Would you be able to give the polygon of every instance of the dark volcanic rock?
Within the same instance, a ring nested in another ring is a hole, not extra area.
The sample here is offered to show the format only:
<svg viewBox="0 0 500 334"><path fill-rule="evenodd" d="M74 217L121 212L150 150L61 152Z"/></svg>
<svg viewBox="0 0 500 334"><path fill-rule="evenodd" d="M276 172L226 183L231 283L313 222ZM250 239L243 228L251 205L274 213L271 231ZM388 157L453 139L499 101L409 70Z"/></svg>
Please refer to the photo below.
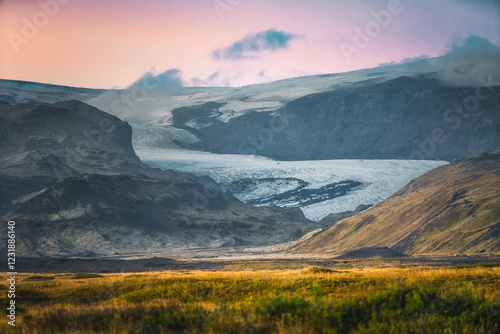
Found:
<svg viewBox="0 0 500 334"><path fill-rule="evenodd" d="M52 104L38 103L19 104L11 106L7 103L0 104L0 189L0 215L6 213L12 200L22 195L42 188L68 177L78 176L84 173L92 174L145 176L162 179L189 179L218 188L214 181L207 177L202 178L186 173L176 173L172 171L161 171L143 164L135 153L131 144L132 130L129 124L100 110L78 101L69 101Z"/></svg>
<svg viewBox="0 0 500 334"><path fill-rule="evenodd" d="M219 153L256 154L286 160L329 159L432 159L451 160L464 156L469 157L500 148L500 87L483 88L480 93L487 98L476 99L476 88L446 87L431 79L402 77L389 81L368 86L355 87L306 96L290 102L280 109L267 112L249 112L226 123L218 123L195 130L203 140L193 146ZM198 112L196 119L202 119ZM183 125L189 121L183 118Z"/></svg>
<svg viewBox="0 0 500 334"><path fill-rule="evenodd" d="M131 139L132 130L129 124L120 120L116 117L103 112L79 101L68 101L54 104L31 103L2 107L0 111L1 122L0 127L3 136L0 140L0 163L4 174L15 174L25 177L29 175L53 175L59 179L81 173L126 174L137 175L145 169L132 148Z"/></svg>
<svg viewBox="0 0 500 334"><path fill-rule="evenodd" d="M288 210L276 207L250 207L230 195L224 195L190 180L160 180L123 176L95 175L84 175L66 179L42 190L28 194L14 201L13 209L1 220L6 223L9 219L16 221L16 247L23 256L47 255L52 256L84 256L126 254L140 254L194 247L219 247L241 245L270 245L294 240L317 226L305 218L300 210Z"/></svg>

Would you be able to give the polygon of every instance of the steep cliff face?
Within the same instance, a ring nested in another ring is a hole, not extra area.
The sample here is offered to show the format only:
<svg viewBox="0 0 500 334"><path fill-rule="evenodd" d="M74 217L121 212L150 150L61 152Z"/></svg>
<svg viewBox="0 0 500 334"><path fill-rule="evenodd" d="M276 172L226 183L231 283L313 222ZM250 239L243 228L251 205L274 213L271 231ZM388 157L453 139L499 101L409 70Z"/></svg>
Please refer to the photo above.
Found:
<svg viewBox="0 0 500 334"><path fill-rule="evenodd" d="M500 87L476 88L444 87L434 80L419 78L400 77L383 83L343 89L324 93L309 95L287 103L284 107L275 111L253 112L232 119L225 123L220 122L194 130L203 140L194 147L221 153L249 153L287 160L356 158L377 159L432 159L451 160L464 156L473 156L500 148ZM189 120L183 118L182 126L190 125ZM195 113L198 124L201 119L199 113Z"/></svg>
<svg viewBox="0 0 500 334"><path fill-rule="evenodd" d="M414 254L426 254L481 253L496 252L500 251L500 152L496 152L482 155L476 158L460 160L452 164L436 168L417 178L390 197L363 212L317 231L300 241L291 251L295 252L323 252L337 254L362 247L389 247L398 251Z"/></svg>
<svg viewBox="0 0 500 334"><path fill-rule="evenodd" d="M305 218L301 211L266 207L256 208L243 203L231 196L221 194L216 183L208 177L198 177L191 174L154 169L142 164L132 148L132 130L128 123L77 100L53 104L33 103L13 105L6 103L0 104L0 217L0 228L10 220L16 221L16 236L20 256L83 256L125 254L140 254L192 247L216 248L223 246L254 245L268 245L294 240L317 226ZM6 235L1 235L0 244L6 246Z"/></svg>
<svg viewBox="0 0 500 334"><path fill-rule="evenodd" d="M131 143L132 129L129 124L98 109L78 101L67 101L53 104L37 103L29 103L13 105L4 102L0 104L0 189L0 215L8 211L11 201L22 195L42 188L68 177L78 176L84 173L110 175L142 175L153 178L182 179L192 179L216 188L216 184L208 178L200 178L187 173L164 172L149 167L142 163L134 151Z"/></svg>
<svg viewBox="0 0 500 334"><path fill-rule="evenodd" d="M2 120L0 127L3 135L0 139L0 161L4 173L17 174L24 176L43 174L47 175L60 173L62 177L85 172L120 173L136 173L142 166L131 145L132 130L129 124L120 120L116 117L103 112L79 101L69 101L53 104L34 103L20 104L11 106L3 105L0 109L0 116ZM53 167L51 171L48 165Z"/></svg>

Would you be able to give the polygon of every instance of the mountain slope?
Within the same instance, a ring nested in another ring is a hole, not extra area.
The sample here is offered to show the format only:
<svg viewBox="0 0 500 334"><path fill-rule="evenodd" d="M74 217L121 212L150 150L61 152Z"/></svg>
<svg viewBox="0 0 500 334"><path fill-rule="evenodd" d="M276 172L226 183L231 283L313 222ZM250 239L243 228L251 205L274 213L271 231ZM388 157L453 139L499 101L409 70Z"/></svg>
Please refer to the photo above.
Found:
<svg viewBox="0 0 500 334"><path fill-rule="evenodd" d="M48 170L43 170L43 166L37 165L35 170L23 168L22 166L35 167L28 162L35 160L41 161L45 159L47 163L53 163L54 167L53 173L61 172L63 177L85 172L114 173L114 174L147 172L148 167L142 164L133 149L131 143L132 129L128 123L81 102L74 100L54 104L34 103L19 104L10 106L5 104L0 107L0 128L2 135L0 139L0 154L3 173L17 173L23 176L45 174L50 174Z"/></svg>
<svg viewBox="0 0 500 334"><path fill-rule="evenodd" d="M474 65L478 60L458 59L443 57L421 60L414 62L341 73L292 78L273 82L233 88L227 87L179 87L175 89L161 89L147 86L124 89L96 90L5 80L0 80L0 97L12 103L32 101L49 102L78 99L130 122L139 140L151 124L159 125L159 130L150 141L160 148L196 148L217 153L256 154L283 160L336 159L340 158L387 159L426 159L453 160L462 156L471 157L486 152L500 149L500 88L496 79L499 58L496 52Z"/></svg>
<svg viewBox="0 0 500 334"><path fill-rule="evenodd" d="M345 88L323 93L309 95L287 103L284 107L273 111L249 112L241 116L231 119L227 123L219 122L203 127L197 126L193 131L202 141L191 146L218 153L257 154L284 160L349 159L426 159L452 160L462 156L473 156L500 148L500 87L491 87L492 94L488 89L479 90L482 101L475 97L477 88L445 87L434 79L401 77L386 82L365 86ZM184 128L202 120L198 113L192 113L193 119L185 117L173 125Z"/></svg>
<svg viewBox="0 0 500 334"><path fill-rule="evenodd" d="M57 85L40 83L14 80L8 80L0 79L0 99L8 102L12 104L31 102L37 102L52 103L71 100L78 100L82 101L99 96L107 91L103 89L92 89Z"/></svg>
<svg viewBox="0 0 500 334"><path fill-rule="evenodd" d="M30 103L11 105L5 102L0 103L0 192L0 215L6 213L12 200L26 193L40 189L60 180L85 173L91 174L122 175L142 175L155 178L193 179L204 184L212 183L212 187L218 187L208 178L202 178L186 173L163 172L143 164L135 153L131 143L132 129L129 124L114 116L81 102L73 100L53 104L39 103Z"/></svg>
<svg viewBox="0 0 500 334"><path fill-rule="evenodd" d="M309 235L298 242L290 251L297 252L323 252L337 254L362 247L390 247L395 250L412 254L446 254L466 252L477 253L500 251L500 152L496 152L482 155L476 158L460 160L452 164L436 168L417 178L390 197L367 210Z"/></svg>
<svg viewBox="0 0 500 334"><path fill-rule="evenodd" d="M16 249L25 256L91 256L100 255L161 253L195 247L218 248L216 247L250 245L254 246L269 245L295 240L316 226L305 218L300 210L288 210L275 207L252 207L241 202L229 195L223 195L212 189L208 190L194 181L182 180L158 180L125 176L95 175L85 175L66 179L42 190L28 194L16 200L12 209L1 221L13 220L19 223L16 228Z"/></svg>
<svg viewBox="0 0 500 334"><path fill-rule="evenodd" d="M142 163L132 148L132 130L129 124L100 110L78 101L69 101L52 104L34 103L11 105L0 102L0 217L0 227L5 226L10 219L16 221L16 245L23 256L83 256L162 252L173 248L234 246L243 245L267 245L294 240L318 226L305 218L301 211L266 207L256 208L241 202L234 197L220 194L218 186L212 179L184 173L154 169ZM6 235L0 235L0 247L6 247Z"/></svg>

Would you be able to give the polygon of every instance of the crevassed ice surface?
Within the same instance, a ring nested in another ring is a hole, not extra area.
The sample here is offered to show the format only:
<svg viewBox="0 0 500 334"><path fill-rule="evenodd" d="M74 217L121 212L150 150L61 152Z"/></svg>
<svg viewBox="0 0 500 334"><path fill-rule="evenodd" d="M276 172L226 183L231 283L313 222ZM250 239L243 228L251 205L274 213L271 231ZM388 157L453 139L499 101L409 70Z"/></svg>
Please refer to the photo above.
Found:
<svg viewBox="0 0 500 334"><path fill-rule="evenodd" d="M177 149L166 149L137 146L135 151L143 161L153 167L188 172L198 175L208 175L217 181L224 191L228 192L244 202L256 205L275 205L283 207L300 207L308 219L319 221L330 213L354 210L359 204L374 204L389 196L407 184L410 180L423 174L427 171L448 163L444 161L412 160L331 160L309 161L277 161L258 156L240 155L225 155Z"/></svg>

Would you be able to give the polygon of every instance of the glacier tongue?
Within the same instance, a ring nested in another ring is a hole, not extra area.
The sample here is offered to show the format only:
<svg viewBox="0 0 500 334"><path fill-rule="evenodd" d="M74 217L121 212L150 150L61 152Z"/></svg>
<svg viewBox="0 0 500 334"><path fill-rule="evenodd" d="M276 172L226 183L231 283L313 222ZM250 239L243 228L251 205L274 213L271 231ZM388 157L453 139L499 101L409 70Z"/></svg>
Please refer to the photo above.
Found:
<svg viewBox="0 0 500 334"><path fill-rule="evenodd" d="M208 175L217 181L224 190L245 202L255 205L274 205L284 207L300 207L308 219L319 221L330 213L354 210L359 204L373 204L387 197L405 185L412 179L421 175L427 171L448 163L444 161L410 160L331 160L309 161L277 161L258 156L238 155L225 155L178 149L164 149L141 145L136 141L135 146L136 152L143 162L153 167L189 172L199 175Z"/></svg>

